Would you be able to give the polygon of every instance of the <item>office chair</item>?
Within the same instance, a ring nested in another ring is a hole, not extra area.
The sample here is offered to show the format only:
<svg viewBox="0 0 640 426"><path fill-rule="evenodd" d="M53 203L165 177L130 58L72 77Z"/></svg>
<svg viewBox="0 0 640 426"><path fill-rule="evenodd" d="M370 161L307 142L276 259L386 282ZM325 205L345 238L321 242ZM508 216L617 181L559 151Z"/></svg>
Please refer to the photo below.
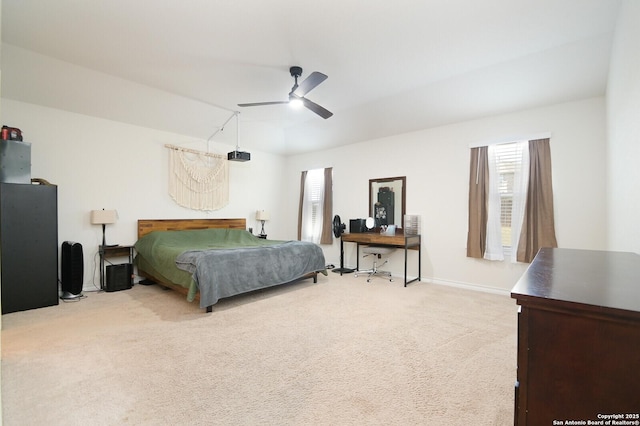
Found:
<svg viewBox="0 0 640 426"><path fill-rule="evenodd" d="M391 273L387 271L382 271L377 268L380 267L389 262L386 260L380 265L378 265L378 259L381 259L383 255L386 256L396 250L392 247L374 246L366 246L362 248L362 252L365 253L363 257L374 256L373 265L372 269L364 270L359 270L353 275L356 277L362 274L368 274L367 282L371 282L371 279L375 276L379 276L388 277L390 282L394 281L393 280Z"/></svg>

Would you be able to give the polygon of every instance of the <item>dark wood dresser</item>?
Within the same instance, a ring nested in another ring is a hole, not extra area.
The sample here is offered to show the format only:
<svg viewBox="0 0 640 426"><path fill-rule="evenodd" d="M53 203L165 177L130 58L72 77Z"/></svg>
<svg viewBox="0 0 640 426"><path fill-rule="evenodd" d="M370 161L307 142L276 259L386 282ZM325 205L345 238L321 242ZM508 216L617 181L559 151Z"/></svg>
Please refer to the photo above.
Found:
<svg viewBox="0 0 640 426"><path fill-rule="evenodd" d="M515 391L515 425L529 425L607 424L607 420L629 421L621 424L640 424L640 255L631 253L566 249L542 249L513 289L511 295L519 304L518 326L517 381Z"/></svg>

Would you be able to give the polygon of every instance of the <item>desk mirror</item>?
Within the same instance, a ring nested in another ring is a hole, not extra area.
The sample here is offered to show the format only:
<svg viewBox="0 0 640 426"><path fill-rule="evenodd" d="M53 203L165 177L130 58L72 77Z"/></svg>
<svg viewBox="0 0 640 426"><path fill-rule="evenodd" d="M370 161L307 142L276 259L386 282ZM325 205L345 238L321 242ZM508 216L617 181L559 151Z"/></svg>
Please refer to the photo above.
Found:
<svg viewBox="0 0 640 426"><path fill-rule="evenodd" d="M403 219L406 212L406 176L398 177L371 179L369 181L369 215L374 218L376 228L386 225L395 225L399 228L403 228Z"/></svg>

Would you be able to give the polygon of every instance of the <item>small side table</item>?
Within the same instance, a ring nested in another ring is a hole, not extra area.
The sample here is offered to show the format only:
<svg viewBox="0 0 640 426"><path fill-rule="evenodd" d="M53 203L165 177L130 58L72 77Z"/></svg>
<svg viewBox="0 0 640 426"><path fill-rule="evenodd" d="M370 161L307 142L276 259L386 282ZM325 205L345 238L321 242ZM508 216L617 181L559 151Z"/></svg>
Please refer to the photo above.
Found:
<svg viewBox="0 0 640 426"><path fill-rule="evenodd" d="M122 257L128 257L129 263L133 265L134 255L134 247L129 245L105 246L99 245L100 269L100 290L106 290L105 275L105 259L109 258Z"/></svg>

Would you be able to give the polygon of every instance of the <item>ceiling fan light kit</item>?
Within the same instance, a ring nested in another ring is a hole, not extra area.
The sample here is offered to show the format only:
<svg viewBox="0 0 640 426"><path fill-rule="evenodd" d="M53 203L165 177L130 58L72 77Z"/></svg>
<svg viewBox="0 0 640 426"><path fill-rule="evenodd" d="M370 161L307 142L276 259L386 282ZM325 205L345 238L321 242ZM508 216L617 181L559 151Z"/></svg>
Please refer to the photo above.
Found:
<svg viewBox="0 0 640 426"><path fill-rule="evenodd" d="M291 94L289 102L289 106L295 109L299 109L303 107L304 105L303 101L299 98L298 98Z"/></svg>
<svg viewBox="0 0 640 426"><path fill-rule="evenodd" d="M303 106L326 120L333 115L333 113L306 98L305 95L329 77L325 74L318 72L313 72L304 80L298 85L298 79L302 74L302 68L298 66L292 66L289 71L295 82L289 94L287 101L276 101L238 104L239 107L247 107L271 105L282 104L290 104L292 107L296 103L300 102Z"/></svg>

